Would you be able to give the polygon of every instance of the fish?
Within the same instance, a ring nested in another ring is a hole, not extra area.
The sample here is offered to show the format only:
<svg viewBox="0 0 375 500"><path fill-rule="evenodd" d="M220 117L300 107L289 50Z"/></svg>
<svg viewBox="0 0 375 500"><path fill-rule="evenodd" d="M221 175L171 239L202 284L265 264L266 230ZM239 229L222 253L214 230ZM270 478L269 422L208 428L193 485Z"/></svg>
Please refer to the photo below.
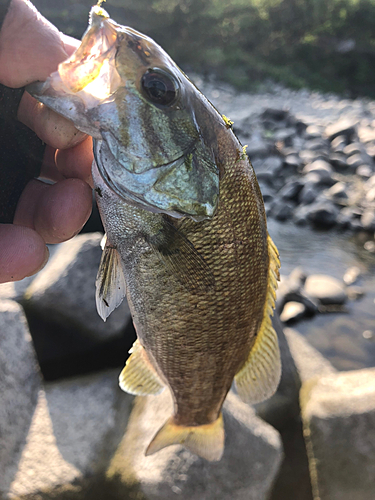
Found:
<svg viewBox="0 0 375 500"><path fill-rule="evenodd" d="M249 158L233 131L232 122L220 114L156 42L133 29L116 24L99 4L91 9L89 26L77 51L46 80L30 85L28 91L43 103L74 122L77 128L93 136L94 159L92 171L97 202L106 234L102 242L102 256L96 282L96 300L98 313L105 320L126 295L137 334L137 338L119 378L120 387L128 393L141 396L158 394L167 387L174 401L173 414L157 432L145 452L147 456L171 445L182 445L193 453L209 461L219 461L223 455L225 438L222 405L233 383L240 398L247 403L254 404L271 397L280 382L281 366L278 338L271 321L274 307L280 263L278 251L269 234L261 191Z"/></svg>

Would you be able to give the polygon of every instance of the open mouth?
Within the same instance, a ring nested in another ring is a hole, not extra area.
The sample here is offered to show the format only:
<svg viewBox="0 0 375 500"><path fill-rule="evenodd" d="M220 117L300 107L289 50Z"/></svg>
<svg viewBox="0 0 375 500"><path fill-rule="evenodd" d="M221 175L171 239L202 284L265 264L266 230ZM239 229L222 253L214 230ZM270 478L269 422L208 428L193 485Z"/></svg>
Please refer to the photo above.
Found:
<svg viewBox="0 0 375 500"><path fill-rule="evenodd" d="M90 13L90 24L83 37L80 45L70 58L59 65L57 71L50 76L50 84L55 90L77 95L85 104L87 109L95 106L99 102L109 98L119 87L121 80L115 66L115 57L117 49L117 34L116 25L102 8L94 5Z"/></svg>

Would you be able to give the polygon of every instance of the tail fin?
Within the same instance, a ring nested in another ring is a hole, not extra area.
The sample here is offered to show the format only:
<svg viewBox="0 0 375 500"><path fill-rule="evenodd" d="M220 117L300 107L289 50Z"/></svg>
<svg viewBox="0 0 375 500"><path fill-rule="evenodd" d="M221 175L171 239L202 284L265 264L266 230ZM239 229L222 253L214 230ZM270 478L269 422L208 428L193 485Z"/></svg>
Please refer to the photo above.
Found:
<svg viewBox="0 0 375 500"><path fill-rule="evenodd" d="M219 461L223 455L224 447L224 426L221 412L218 419L212 423L198 426L192 426L188 427L176 425L172 416L153 438L146 451L146 457L164 448L174 444L180 444L184 446L192 452L210 461Z"/></svg>

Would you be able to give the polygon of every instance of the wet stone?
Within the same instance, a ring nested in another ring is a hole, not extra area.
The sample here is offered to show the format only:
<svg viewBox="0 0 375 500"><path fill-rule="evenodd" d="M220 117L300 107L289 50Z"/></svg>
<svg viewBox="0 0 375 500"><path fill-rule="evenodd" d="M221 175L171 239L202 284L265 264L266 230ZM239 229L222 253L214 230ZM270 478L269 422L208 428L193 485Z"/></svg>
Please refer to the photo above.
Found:
<svg viewBox="0 0 375 500"><path fill-rule="evenodd" d="M327 190L327 195L333 199L336 200L348 200L347 187L345 183L343 182L337 182L337 183Z"/></svg>
<svg viewBox="0 0 375 500"><path fill-rule="evenodd" d="M366 159L364 158L362 154L354 154L347 159L347 164L350 169L354 170L365 163L366 163Z"/></svg>
<svg viewBox="0 0 375 500"><path fill-rule="evenodd" d="M346 156L340 153L334 153L329 156L329 160L332 166L339 171L344 170L348 168L347 160Z"/></svg>
<svg viewBox="0 0 375 500"><path fill-rule="evenodd" d="M373 171L369 165L361 165L357 167L356 171L356 175L364 179L368 179L372 176L373 172Z"/></svg>
<svg viewBox="0 0 375 500"><path fill-rule="evenodd" d="M347 140L345 136L337 136L336 138L332 140L331 145L332 150L336 151L337 152L343 152L343 151L347 144Z"/></svg>
<svg viewBox="0 0 375 500"><path fill-rule="evenodd" d="M297 201L300 192L304 186L304 183L300 180L298 179L287 182L284 186L278 193L278 194L282 199L289 200Z"/></svg>
<svg viewBox="0 0 375 500"><path fill-rule="evenodd" d="M270 119L276 121L282 121L286 119L289 115L289 110L285 109L267 108L261 113L261 118L266 119Z"/></svg>
<svg viewBox="0 0 375 500"><path fill-rule="evenodd" d="M374 231L375 233L375 209L368 209L366 210L365 210L361 217L361 223L363 227L366 231Z"/></svg>
<svg viewBox="0 0 375 500"><path fill-rule="evenodd" d="M317 139L322 137L323 130L322 128L315 125L311 125L307 127L304 134L306 139L308 140L313 139Z"/></svg>
<svg viewBox="0 0 375 500"><path fill-rule="evenodd" d="M349 142L355 133L357 120L343 119L335 123L326 127L325 134L330 141L332 141L339 136L344 136Z"/></svg>
<svg viewBox="0 0 375 500"><path fill-rule="evenodd" d="M316 199L318 195L318 191L315 186L317 186L313 183L306 182L299 194L299 202L304 205L307 205L313 203Z"/></svg>
<svg viewBox="0 0 375 500"><path fill-rule="evenodd" d="M304 288L307 295L317 300L323 305L342 304L346 302L347 298L347 294L343 283L339 280L331 276L325 275L311 275L307 277Z"/></svg>
<svg viewBox="0 0 375 500"><path fill-rule="evenodd" d="M289 323L300 320L304 317L306 312L306 308L304 304L300 302L291 301L286 303L280 316L280 320L285 323Z"/></svg>
<svg viewBox="0 0 375 500"><path fill-rule="evenodd" d="M323 140L319 139L315 139L313 140L309 140L305 142L305 148L311 151L321 151L326 154L327 146L328 148L327 143Z"/></svg>
<svg viewBox="0 0 375 500"><path fill-rule="evenodd" d="M288 219L292 216L293 213L294 205L289 202L281 200L276 200L272 207L272 212L271 210L272 215L275 219L280 221L284 221Z"/></svg>

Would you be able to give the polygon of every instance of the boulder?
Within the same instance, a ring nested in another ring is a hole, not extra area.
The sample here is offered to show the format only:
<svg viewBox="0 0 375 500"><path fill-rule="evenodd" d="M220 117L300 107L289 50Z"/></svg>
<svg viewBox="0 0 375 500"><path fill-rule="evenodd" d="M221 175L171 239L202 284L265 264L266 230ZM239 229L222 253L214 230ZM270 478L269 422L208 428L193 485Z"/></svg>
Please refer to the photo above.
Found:
<svg viewBox="0 0 375 500"><path fill-rule="evenodd" d="M53 499L51 498L80 499L92 498L88 493L94 484L105 482L105 472L114 453L125 431L133 397L122 392L118 386L118 369L99 374L76 378L62 382L49 383L40 391L37 406L34 413L30 415L31 423L19 461L14 463L16 470L12 483L4 493L8 499L34 498Z"/></svg>
<svg viewBox="0 0 375 500"><path fill-rule="evenodd" d="M31 338L29 333L25 316L21 307L15 302L8 300L0 300L0 392L1 396L0 413L0 498L6 494L17 472L17 465L26 442L28 432L37 402L41 379Z"/></svg>
<svg viewBox="0 0 375 500"><path fill-rule="evenodd" d="M343 304L347 299L347 294L343 283L339 280L331 276L325 275L309 275L306 280L304 287L305 293L313 299L318 300L322 305Z"/></svg>
<svg viewBox="0 0 375 500"><path fill-rule="evenodd" d="M309 221L313 224L318 227L331 227L335 225L337 216L339 212L333 203L328 200L319 200L311 204L299 207L298 214L296 211L296 216L301 218L302 217Z"/></svg>
<svg viewBox="0 0 375 500"><path fill-rule="evenodd" d="M341 182L337 182L333 185L327 190L327 194L329 197L335 201L340 202L347 201L349 197L348 198L347 189L347 185L343 182L339 181Z"/></svg>
<svg viewBox="0 0 375 500"><path fill-rule="evenodd" d="M355 120L347 119L342 119L326 127L325 134L330 141L332 142L336 137L340 136L344 136L348 142L351 140L354 135L356 130L356 126L357 122Z"/></svg>
<svg viewBox="0 0 375 500"><path fill-rule="evenodd" d="M178 445L166 448L149 457L145 457L144 452L154 435L172 413L172 400L168 390L159 395L137 398L126 433L111 463L107 473L109 479L121 483L116 487L120 491L122 485L126 490L129 484L136 484L141 493L140 497L149 500L166 500L178 497L182 500L266 500L279 469L283 454L280 438L278 432L256 416L253 409L240 401L236 395L229 393L224 404L223 412L226 436L224 454L220 462L209 462L200 458Z"/></svg>
<svg viewBox="0 0 375 500"><path fill-rule="evenodd" d="M324 183L326 182L331 183L332 167L328 162L324 160L317 160L309 164L307 164L304 168L302 172L304 175L313 173L319 175L320 182Z"/></svg>
<svg viewBox="0 0 375 500"><path fill-rule="evenodd" d="M375 209L371 208L365 210L361 217L361 221L363 228L364 229L368 231L374 231L375 233Z"/></svg>
<svg viewBox="0 0 375 500"><path fill-rule="evenodd" d="M278 192L278 196L281 196L282 199L287 200L297 201L300 192L304 186L303 182L299 179L295 179L290 181L286 183L282 189Z"/></svg>
<svg viewBox="0 0 375 500"><path fill-rule="evenodd" d="M283 200L276 200L272 206L271 214L275 219L280 221L284 221L288 219L292 216L293 212L294 206L293 204L287 201Z"/></svg>
<svg viewBox="0 0 375 500"><path fill-rule="evenodd" d="M306 306L301 302L291 301L286 303L280 316L281 322L286 323L291 323L299 320L303 318L306 314Z"/></svg>
<svg viewBox="0 0 375 500"><path fill-rule="evenodd" d="M375 456L375 368L362 370L332 374L311 380L303 384L301 392L301 408L310 466L314 497L323 500L374 500Z"/></svg>

